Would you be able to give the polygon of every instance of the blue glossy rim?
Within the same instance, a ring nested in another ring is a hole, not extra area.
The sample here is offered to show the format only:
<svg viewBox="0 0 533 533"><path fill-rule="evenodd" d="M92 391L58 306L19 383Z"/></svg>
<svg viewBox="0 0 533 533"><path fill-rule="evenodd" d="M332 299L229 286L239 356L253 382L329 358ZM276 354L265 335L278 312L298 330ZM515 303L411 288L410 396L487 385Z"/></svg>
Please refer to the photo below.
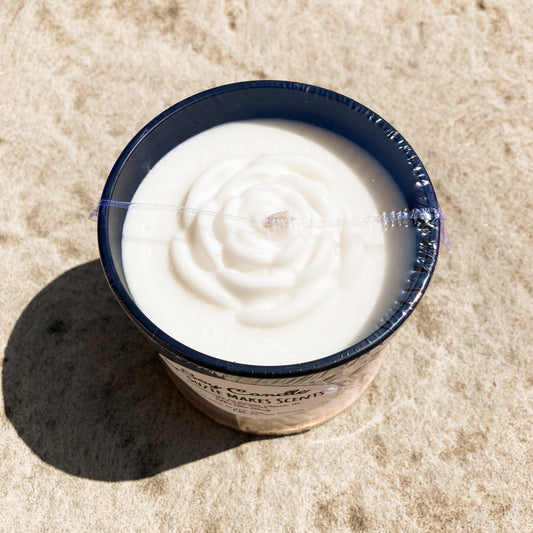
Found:
<svg viewBox="0 0 533 533"><path fill-rule="evenodd" d="M98 215L98 238L100 257L108 283L117 299L129 317L159 349L167 355L176 354L177 358L218 373L261 379L296 377L328 370L362 356L385 342L405 321L412 312L426 290L435 268L438 252L440 232L440 220L429 230L428 239L435 243L434 257L425 257L418 263L423 263L417 274L416 290L409 291L398 310L369 336L351 347L319 359L299 364L268 366L240 364L219 359L188 347L159 329L136 305L121 280L112 256L110 238L107 230L111 207L100 207ZM215 87L187 98L162 112L139 131L127 145L112 168L102 194L102 199L111 199L119 181L125 165L137 148L149 134L174 115L206 99L222 97L226 94L238 91L253 91L257 89L271 89L280 91L280 99L288 91L297 91L305 97L305 93L320 98L332 100L346 106L346 112L363 115L369 128L377 128L383 132L383 143L393 143L405 155L413 169L413 180L424 180L425 206L439 209L433 187L423 166L415 152L400 134L387 122L374 112L354 100L328 89L296 82L272 80L242 82Z"/></svg>

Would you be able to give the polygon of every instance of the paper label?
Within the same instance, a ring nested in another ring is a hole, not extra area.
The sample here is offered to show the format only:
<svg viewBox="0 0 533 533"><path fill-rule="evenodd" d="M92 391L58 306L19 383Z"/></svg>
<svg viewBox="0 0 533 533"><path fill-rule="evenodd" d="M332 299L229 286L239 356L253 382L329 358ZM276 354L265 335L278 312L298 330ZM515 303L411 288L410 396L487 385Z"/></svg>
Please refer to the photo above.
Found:
<svg viewBox="0 0 533 533"><path fill-rule="evenodd" d="M332 384L304 386L264 386L249 384L237 383L193 371L180 365L165 357L160 355L163 360L178 378L206 401L232 414L256 418L281 417L306 412L320 406L329 401L338 390L339 386Z"/></svg>

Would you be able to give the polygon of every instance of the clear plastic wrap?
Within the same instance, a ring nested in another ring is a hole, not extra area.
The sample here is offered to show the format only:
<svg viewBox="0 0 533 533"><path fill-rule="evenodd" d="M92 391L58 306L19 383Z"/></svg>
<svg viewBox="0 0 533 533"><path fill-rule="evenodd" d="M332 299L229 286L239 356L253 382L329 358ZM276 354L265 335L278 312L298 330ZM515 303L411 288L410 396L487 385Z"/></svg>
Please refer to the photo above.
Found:
<svg viewBox="0 0 533 533"><path fill-rule="evenodd" d="M353 402L368 386L377 372L382 361L382 348L413 311L427 287L435 267L441 240L446 244L442 213L427 173L415 153L399 133L380 117L357 102L331 91L303 84L279 81L260 81L239 83L212 89L177 104L152 121L131 141L119 158L109 177L99 204L89 218L97 219L100 252L105 274L115 295L127 314L156 347L170 375L183 394L203 412L222 423L240 430L264 434L286 434L305 430L334 416ZM133 298L125 275L122 254L122 236L126 213L132 209L165 210L191 215L228 218L237 223L255 223L268 232L317 230L334 227L353 227L374 224L388 229L406 225L414 229L416 245L411 269L402 286L369 335L345 349L295 364L260 365L239 363L194 349L166 333L144 313ZM229 212L197 208L181 204L138 202L132 201L133 195L146 175L165 154L184 141L212 127L231 122L271 118L301 122L331 131L366 151L384 167L404 196L406 207L369 216L352 214L331 219L307 219L296 216L289 211L274 211L258 217L237 216Z"/></svg>

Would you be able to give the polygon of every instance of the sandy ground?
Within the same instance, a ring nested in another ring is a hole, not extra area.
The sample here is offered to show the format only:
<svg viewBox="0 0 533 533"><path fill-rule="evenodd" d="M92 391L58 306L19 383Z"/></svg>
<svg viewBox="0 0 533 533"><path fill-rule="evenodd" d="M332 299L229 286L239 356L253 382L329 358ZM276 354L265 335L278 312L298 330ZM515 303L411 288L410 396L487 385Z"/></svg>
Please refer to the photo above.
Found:
<svg viewBox="0 0 533 533"><path fill-rule="evenodd" d="M425 2L299 1L51 1L0 1L0 190L3 220L0 227L2 382L0 418L0 531L111 531L292 531L532 531L532 299L531 162L533 158L533 13L527 0ZM250 79L284 79L306 82L336 90L363 103L392 123L415 148L430 174L446 216L453 249L441 255L434 279L415 313L391 343L379 375L362 398L337 418L307 433L281 438L258 438L221 427L192 408L173 387L150 346L125 317L108 288L97 259L96 225L86 217L98 200L109 170L128 141L143 125L173 103L215 85Z"/></svg>

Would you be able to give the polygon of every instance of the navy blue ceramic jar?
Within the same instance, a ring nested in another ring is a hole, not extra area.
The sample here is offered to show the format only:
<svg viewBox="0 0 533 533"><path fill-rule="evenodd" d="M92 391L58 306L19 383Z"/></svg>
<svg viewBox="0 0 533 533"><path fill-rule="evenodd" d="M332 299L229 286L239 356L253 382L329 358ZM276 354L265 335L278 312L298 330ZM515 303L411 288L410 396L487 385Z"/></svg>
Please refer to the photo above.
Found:
<svg viewBox="0 0 533 533"><path fill-rule="evenodd" d="M121 240L126 210L100 205L98 215L98 237L101 260L109 285L126 313L155 346L174 381L184 395L201 410L221 423L249 432L268 434L284 434L305 430L334 416L353 402L371 382L380 365L383 345L411 314L427 287L436 264L441 228L440 217L415 220L416 252L409 277L375 331L362 341L340 352L307 363L276 366L254 366L229 362L194 350L166 334L147 318L132 299L125 277L122 261ZM364 149L380 163L395 181L404 196L409 209L427 208L431 212L439 212L434 189L420 160L404 138L388 123L366 107L340 94L318 87L286 81L254 81L221 86L193 96L169 108L144 127L125 148L111 171L102 194L104 200L129 201L148 172L163 156L178 144L207 129L227 122L269 118L292 120L318 126L342 136Z"/></svg>

